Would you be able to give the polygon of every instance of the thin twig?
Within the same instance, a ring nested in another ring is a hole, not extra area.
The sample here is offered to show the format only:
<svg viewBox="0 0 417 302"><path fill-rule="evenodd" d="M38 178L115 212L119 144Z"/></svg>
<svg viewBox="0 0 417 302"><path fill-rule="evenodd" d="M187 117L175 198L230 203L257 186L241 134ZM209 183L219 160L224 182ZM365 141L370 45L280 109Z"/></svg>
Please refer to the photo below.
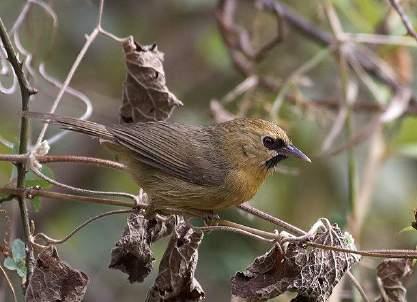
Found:
<svg viewBox="0 0 417 302"><path fill-rule="evenodd" d="M63 83L59 92L54 101L49 113L54 113L56 110L65 92L68 88L69 83L70 83L82 60L90 47L100 33L118 42L122 42L126 40L126 38L119 38L103 29L101 25L104 5L104 0L100 0L98 13L96 26L91 32L90 34L86 35L86 41L77 56L66 78ZM45 123L42 128L40 133L36 141L36 145L39 145L43 140L49 125L48 123Z"/></svg>
<svg viewBox="0 0 417 302"><path fill-rule="evenodd" d="M0 269L11 291L13 296L14 302L18 302L16 295L15 290L11 281L6 272L1 264L0 265Z"/></svg>
<svg viewBox="0 0 417 302"><path fill-rule="evenodd" d="M123 192L98 191L94 190L83 189L62 183L56 180L51 178L44 174L38 169L34 167L31 167L31 171L39 177L54 185L64 188L68 190L87 195L91 195L112 196L116 196L132 199L135 203L131 205L134 206L138 203L138 197L132 194Z"/></svg>
<svg viewBox="0 0 417 302"><path fill-rule="evenodd" d="M37 92L30 84L22 69L22 65L17 56L9 37L5 25L0 17L0 36L10 62L18 79L21 92L21 105L22 111L27 111L29 107L29 97ZM29 282L33 269L34 261L35 261L32 247L29 241L30 237L30 221L28 211L26 206L25 199L20 197L18 200L19 206L23 227L25 240L27 244L26 253L26 261L27 271L26 282ZM19 154L26 154L28 145L29 133L29 123L26 117L22 116L20 122L19 149ZM24 162L17 165L17 188L23 188L25 179L26 169Z"/></svg>
<svg viewBox="0 0 417 302"><path fill-rule="evenodd" d="M378 258L392 258L413 259L417 259L417 250L391 249L385 249L363 250L354 250L342 248L334 246L326 245L314 242L306 242L305 244L312 247L320 248L325 250L329 250L347 253L355 254L363 256Z"/></svg>
<svg viewBox="0 0 417 302"><path fill-rule="evenodd" d="M98 158L84 156L64 155L46 155L42 156L37 156L36 159L39 163L55 163L53 162L82 163L89 164L102 167L114 168L115 169L124 170L128 169L124 164L109 160ZM28 155L24 154L0 154L0 161L7 161L11 162L16 163L26 162L28 159Z"/></svg>
<svg viewBox="0 0 417 302"><path fill-rule="evenodd" d="M274 101L273 100L271 111L270 109L270 114L272 118L276 118L282 103L289 89L294 83L296 81L303 75L308 72L315 67L325 59L329 56L329 55L334 49L333 45L329 47L319 51L311 58L305 62L300 66L289 76L285 82L281 87Z"/></svg>
<svg viewBox="0 0 417 302"><path fill-rule="evenodd" d="M389 45L393 45L409 47L417 47L417 44L414 38L394 35L383 35L379 34L359 33L350 33L344 32L341 38L342 41L359 43L376 44Z"/></svg>
<svg viewBox="0 0 417 302"><path fill-rule="evenodd" d="M91 101L86 95L75 89L67 85L65 92L73 96L82 101L85 106L85 109L82 115L77 118L84 120L89 118L92 114L93 108ZM63 84L56 79L51 76L46 72L45 65L41 62L38 69L40 74L47 82L61 90ZM64 137L69 131L63 130L48 139L48 144L51 145L55 143Z"/></svg>
<svg viewBox="0 0 417 302"><path fill-rule="evenodd" d="M119 210L109 211L90 218L85 221L72 230L68 235L61 239L54 239L48 236L43 233L39 233L32 237L34 241L37 245L36 239L40 237L41 238L46 241L46 245L57 244L61 244L65 242L71 238L74 235L89 224L97 220L107 216L118 214L131 213L138 210L130 209L128 210Z"/></svg>
<svg viewBox="0 0 417 302"><path fill-rule="evenodd" d="M397 12L401 19L403 24L405 27L407 31L407 34L411 36L417 41L417 34L414 29L409 19L405 13L398 0L389 0L389 2L396 12Z"/></svg>
<svg viewBox="0 0 417 302"><path fill-rule="evenodd" d="M272 223L276 225L281 227L291 233L298 236L307 234L303 230L284 221L271 215L253 207L246 203L247 204L242 204L238 206L238 208L244 211L260 218L264 220Z"/></svg>
<svg viewBox="0 0 417 302"><path fill-rule="evenodd" d="M14 196L20 196L25 197L30 199L39 196L51 199L58 201L78 201L88 203L94 203L104 205L118 206L130 208L132 207L132 203L126 201L114 199L106 198L101 198L89 196L78 195L63 193L55 192L42 189L32 188L21 189L13 188L0 188L0 193L12 194ZM140 208L145 208L149 205L142 203L136 205Z"/></svg>
<svg viewBox="0 0 417 302"><path fill-rule="evenodd" d="M261 236L252 233L245 230L240 229L233 227L221 225L214 225L215 226L194 227L196 226L192 227L196 230L199 230L204 232L217 231L223 231L232 232L246 236L257 240L264 241L270 243L274 241L275 240L265 238Z"/></svg>
<svg viewBox="0 0 417 302"><path fill-rule="evenodd" d="M365 291L355 276L350 272L350 271L346 272L346 273L352 282L352 283L358 291L362 298L365 302L370 302L370 300L367 296Z"/></svg>

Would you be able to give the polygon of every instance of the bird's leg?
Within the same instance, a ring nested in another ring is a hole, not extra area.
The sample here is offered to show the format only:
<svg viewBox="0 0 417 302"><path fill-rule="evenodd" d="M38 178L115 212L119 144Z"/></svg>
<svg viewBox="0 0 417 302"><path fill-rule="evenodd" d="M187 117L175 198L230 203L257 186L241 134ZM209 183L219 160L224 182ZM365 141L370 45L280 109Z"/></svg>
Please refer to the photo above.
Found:
<svg viewBox="0 0 417 302"><path fill-rule="evenodd" d="M141 204L150 204L150 199L147 193L142 190L144 189L140 188L138 195L136 196L135 201L134 208L139 208Z"/></svg>

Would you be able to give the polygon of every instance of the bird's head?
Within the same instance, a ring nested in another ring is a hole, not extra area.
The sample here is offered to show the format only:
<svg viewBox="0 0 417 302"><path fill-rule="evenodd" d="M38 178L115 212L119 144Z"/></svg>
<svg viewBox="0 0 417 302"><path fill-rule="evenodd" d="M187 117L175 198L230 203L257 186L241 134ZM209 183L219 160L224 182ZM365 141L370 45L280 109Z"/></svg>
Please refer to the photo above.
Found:
<svg viewBox="0 0 417 302"><path fill-rule="evenodd" d="M290 157L298 158L308 162L312 162L304 153L294 146L284 130L274 123L259 119L245 119L237 119L226 122L217 126L222 128L224 133L224 145L228 154L236 165L243 166L241 165L256 167L268 171L273 171L279 162Z"/></svg>

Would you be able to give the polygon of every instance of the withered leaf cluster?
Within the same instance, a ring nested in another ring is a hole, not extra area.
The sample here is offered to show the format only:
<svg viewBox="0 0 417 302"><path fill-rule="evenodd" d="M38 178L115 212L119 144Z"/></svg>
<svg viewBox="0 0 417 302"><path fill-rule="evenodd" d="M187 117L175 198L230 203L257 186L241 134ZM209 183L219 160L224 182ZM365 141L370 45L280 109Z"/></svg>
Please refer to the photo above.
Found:
<svg viewBox="0 0 417 302"><path fill-rule="evenodd" d="M359 261L359 257L351 254L320 249L306 246L302 241L290 241L283 248L277 244L266 253L255 260L245 271L237 273L232 279L232 292L234 296L245 298L249 301L264 301L280 295L287 291L299 294L293 301L325 302L331 294L334 287L355 262ZM312 242L350 249L355 248L349 235L341 231L336 224L331 226L326 219L321 219L318 223L322 225L317 228L317 223L313 226L315 230Z"/></svg>
<svg viewBox="0 0 417 302"><path fill-rule="evenodd" d="M133 213L128 217L126 227L121 237L112 250L111 257L110 268L118 269L128 274L130 282L142 282L152 270L152 263L154 259L152 255L151 246L152 243L161 238L168 235L172 232L175 222L175 217L171 217L164 220L156 218L148 219L139 213Z"/></svg>
<svg viewBox="0 0 417 302"><path fill-rule="evenodd" d="M381 295L374 301L379 302L389 301L392 302L407 302L406 294L407 292L406 288L404 284L410 277L414 273L415 265L411 259L386 259L377 266L377 280L379 287Z"/></svg>
<svg viewBox="0 0 417 302"><path fill-rule="evenodd" d="M25 302L48 302L52 301L73 302L82 301L87 288L88 278L86 274L71 267L60 259L55 247L48 247L38 255L33 275L30 279L26 292Z"/></svg>
<svg viewBox="0 0 417 302"><path fill-rule="evenodd" d="M123 44L127 69L127 77L124 84L123 91L123 103L120 112L121 121L125 123L153 121L161 121L169 118L173 110L177 107L182 106L182 102L172 93L171 93L166 85L165 73L163 67L163 54L157 49L156 45L143 46L139 44L131 37Z"/></svg>
<svg viewBox="0 0 417 302"><path fill-rule="evenodd" d="M148 302L176 301L187 302L201 301L205 295L203 290L196 278L194 276L198 260L198 248L203 238L203 233L195 230L184 222L177 225L162 259L159 268L159 272L154 285L151 289L146 300Z"/></svg>
<svg viewBox="0 0 417 302"><path fill-rule="evenodd" d="M172 233L168 246L161 261L158 275L153 286L148 294L147 301L151 302L162 301L200 301L204 296L204 292L199 283L194 277L194 275L198 260L198 247L201 242L203 237L203 233L194 231L191 226L186 223L183 218L176 216L164 217L156 216L149 219L139 213L132 213L127 220L127 225L120 239L116 244L112 251L112 257L110 267L121 270L123 272L129 274L129 282L141 282L148 276L152 269L153 258L151 248L152 243Z"/></svg>

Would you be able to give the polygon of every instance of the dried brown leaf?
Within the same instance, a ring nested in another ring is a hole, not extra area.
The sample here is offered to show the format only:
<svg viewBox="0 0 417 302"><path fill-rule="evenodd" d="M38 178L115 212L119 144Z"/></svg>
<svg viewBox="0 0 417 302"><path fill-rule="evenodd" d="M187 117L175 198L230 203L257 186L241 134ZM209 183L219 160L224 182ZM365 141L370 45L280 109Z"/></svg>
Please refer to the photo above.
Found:
<svg viewBox="0 0 417 302"><path fill-rule="evenodd" d="M26 293L25 302L48 302L52 301L73 302L82 301L87 289L88 277L85 273L72 268L60 259L55 247L49 247L40 253L36 261L34 272L30 280Z"/></svg>
<svg viewBox="0 0 417 302"><path fill-rule="evenodd" d="M160 265L158 275L153 286L147 296L147 302L172 302L176 301L187 302L201 301L204 297L204 292L199 283L195 278L194 275L198 260L198 247L202 240L203 236L202 232L195 231L188 225L183 222L177 225L162 259Z"/></svg>
<svg viewBox="0 0 417 302"><path fill-rule="evenodd" d="M175 217L171 217L164 219L157 216L151 219L147 219L142 214L134 213L127 218L127 225L121 237L112 250L111 261L109 267L120 270L130 276L128 278L131 283L136 282L142 282L152 270L152 263L154 259L151 250L151 243L171 233L175 224Z"/></svg>
<svg viewBox="0 0 417 302"><path fill-rule="evenodd" d="M283 254L280 245L275 245L265 254L257 258L245 271L236 273L232 280L232 292L234 296L245 298L249 301L264 301L280 295L286 291L295 292L299 295L293 301L325 302L331 294L334 287L342 277L359 258L355 255L309 247L299 241L287 242ZM343 233L336 225L332 225L324 218L314 225L309 233L314 234L312 241L317 243L350 249L355 249L349 234Z"/></svg>
<svg viewBox="0 0 417 302"><path fill-rule="evenodd" d="M412 275L415 266L412 259L386 259L377 266L377 279L379 287L381 294L376 300L376 302L407 302L406 295L407 291L404 285L404 281L406 281Z"/></svg>
<svg viewBox="0 0 417 302"><path fill-rule="evenodd" d="M121 121L126 123L150 121L159 121L168 119L175 108L183 105L181 101L172 93L171 93L166 85L165 73L163 67L163 53L158 50L155 44L147 46L141 46L131 37L123 43L127 68L127 77L123 89L123 103L120 110Z"/></svg>

